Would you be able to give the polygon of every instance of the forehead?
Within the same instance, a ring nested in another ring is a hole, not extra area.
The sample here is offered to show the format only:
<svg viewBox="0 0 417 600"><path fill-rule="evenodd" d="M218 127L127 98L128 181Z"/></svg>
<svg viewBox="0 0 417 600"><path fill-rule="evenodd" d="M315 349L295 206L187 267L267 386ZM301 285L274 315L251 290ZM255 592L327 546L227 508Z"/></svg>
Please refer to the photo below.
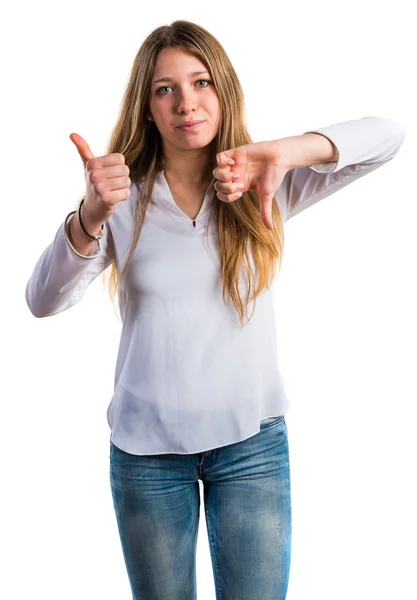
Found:
<svg viewBox="0 0 417 600"><path fill-rule="evenodd" d="M180 74L188 73L194 71L205 71L206 68L203 62L197 57L190 53L178 48L165 48L159 52L156 60L153 74L154 78L161 77L173 77Z"/></svg>

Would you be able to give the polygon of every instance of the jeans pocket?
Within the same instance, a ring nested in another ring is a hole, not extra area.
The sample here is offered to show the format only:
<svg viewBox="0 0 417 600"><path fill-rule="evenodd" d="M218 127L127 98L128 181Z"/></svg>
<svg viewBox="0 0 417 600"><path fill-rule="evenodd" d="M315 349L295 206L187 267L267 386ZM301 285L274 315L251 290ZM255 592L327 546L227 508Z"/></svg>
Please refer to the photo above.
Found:
<svg viewBox="0 0 417 600"><path fill-rule="evenodd" d="M269 420L264 423L261 422L260 427L261 430L275 426L284 421L284 415L279 416L273 418L275 419L269 421Z"/></svg>

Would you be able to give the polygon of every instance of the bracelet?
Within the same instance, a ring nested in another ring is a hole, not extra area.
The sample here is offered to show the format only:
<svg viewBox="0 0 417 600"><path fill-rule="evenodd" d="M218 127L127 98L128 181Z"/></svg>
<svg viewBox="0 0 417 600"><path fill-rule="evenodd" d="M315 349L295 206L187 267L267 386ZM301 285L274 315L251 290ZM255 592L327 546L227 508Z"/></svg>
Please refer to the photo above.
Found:
<svg viewBox="0 0 417 600"><path fill-rule="evenodd" d="M99 233L95 236L90 235L86 230L82 221L81 214L81 207L84 203L84 199L83 199L80 204L78 212L79 214L79 218L80 224L84 232L90 239L94 241L98 241L103 236L104 232L104 222L101 226Z"/></svg>

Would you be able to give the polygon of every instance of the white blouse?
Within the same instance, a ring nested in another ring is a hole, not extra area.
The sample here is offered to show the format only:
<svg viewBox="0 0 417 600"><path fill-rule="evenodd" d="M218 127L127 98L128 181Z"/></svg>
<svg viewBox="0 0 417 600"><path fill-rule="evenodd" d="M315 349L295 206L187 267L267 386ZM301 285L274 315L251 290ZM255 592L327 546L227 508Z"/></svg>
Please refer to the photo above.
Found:
<svg viewBox="0 0 417 600"><path fill-rule="evenodd" d="M137 247L118 294L123 325L115 370L114 388L107 414L112 443L131 454L197 453L244 440L258 433L262 419L286 414L290 407L278 363L274 305L272 287L258 297L252 319L242 329L234 305L223 303L216 227L210 216L215 195L214 178L208 188L198 216L193 220L176 205L162 170L157 176ZM92 281L114 261L120 274L126 260L132 239L134 203L139 184L132 181L130 199L118 204L105 225L103 238L95 243L88 257L80 254L70 244L65 227L70 215L60 225L52 242L39 257L26 287L26 302L35 317L52 316L70 308L80 301ZM325 127L304 133L320 133L330 139L339 150L339 161L294 169L287 172L276 194L284 222L305 209L386 163L395 156L405 136L403 128L393 120L371 116ZM248 308L248 316L252 315L253 301ZM245 290L242 279L242 299Z"/></svg>

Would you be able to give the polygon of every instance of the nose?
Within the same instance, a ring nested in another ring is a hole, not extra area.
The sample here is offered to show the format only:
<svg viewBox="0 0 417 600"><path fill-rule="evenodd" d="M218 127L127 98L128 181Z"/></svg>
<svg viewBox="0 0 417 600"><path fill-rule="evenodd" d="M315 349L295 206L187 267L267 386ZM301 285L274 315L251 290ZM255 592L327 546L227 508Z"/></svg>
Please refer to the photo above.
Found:
<svg viewBox="0 0 417 600"><path fill-rule="evenodd" d="M197 105L197 101L196 96L194 91L190 89L179 89L178 108L178 113L188 113L196 109Z"/></svg>

